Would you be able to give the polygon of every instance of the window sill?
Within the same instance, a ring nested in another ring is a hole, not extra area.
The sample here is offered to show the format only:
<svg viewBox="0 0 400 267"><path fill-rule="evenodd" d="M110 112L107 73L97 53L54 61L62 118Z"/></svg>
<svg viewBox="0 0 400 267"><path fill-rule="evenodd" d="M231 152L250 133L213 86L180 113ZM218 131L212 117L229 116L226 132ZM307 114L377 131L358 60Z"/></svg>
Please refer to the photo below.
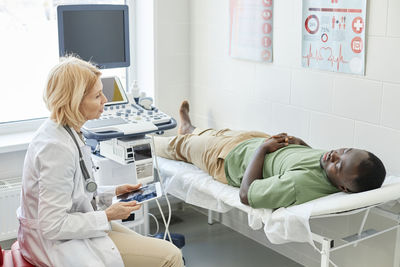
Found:
<svg viewBox="0 0 400 267"><path fill-rule="evenodd" d="M40 118L42 119L37 119L0 124L0 154L19 151L26 150L34 135L36 131L45 120L47 118Z"/></svg>
<svg viewBox="0 0 400 267"><path fill-rule="evenodd" d="M31 141L35 132L36 131L28 131L24 132L8 134L1 134L0 137L0 154L25 150L28 148L29 144Z"/></svg>

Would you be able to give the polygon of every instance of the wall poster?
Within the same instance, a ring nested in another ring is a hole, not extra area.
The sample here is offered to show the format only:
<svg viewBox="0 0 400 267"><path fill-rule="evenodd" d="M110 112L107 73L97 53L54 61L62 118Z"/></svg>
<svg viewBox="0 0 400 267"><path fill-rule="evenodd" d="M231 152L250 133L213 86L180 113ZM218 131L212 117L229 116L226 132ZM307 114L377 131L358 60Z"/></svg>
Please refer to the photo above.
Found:
<svg viewBox="0 0 400 267"><path fill-rule="evenodd" d="M303 0L302 41L302 66L308 68L313 68L330 71L364 75L365 63L365 43L366 9L366 0Z"/></svg>
<svg viewBox="0 0 400 267"><path fill-rule="evenodd" d="M273 12L273 0L230 0L230 33L229 52L230 56L234 58L245 59L264 62L272 62L272 54Z"/></svg>

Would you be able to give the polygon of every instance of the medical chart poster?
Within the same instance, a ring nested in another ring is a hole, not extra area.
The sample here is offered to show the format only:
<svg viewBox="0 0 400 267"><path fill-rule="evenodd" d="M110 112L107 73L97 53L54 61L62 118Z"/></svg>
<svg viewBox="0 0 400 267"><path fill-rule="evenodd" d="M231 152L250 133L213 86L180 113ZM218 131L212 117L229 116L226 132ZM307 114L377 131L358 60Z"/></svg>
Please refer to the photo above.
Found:
<svg viewBox="0 0 400 267"><path fill-rule="evenodd" d="M272 56L273 16L273 0L230 0L230 32L229 55L234 58L251 60L261 62L272 62Z"/></svg>
<svg viewBox="0 0 400 267"><path fill-rule="evenodd" d="M303 0L302 38L302 66L308 68L312 68L337 72L364 75L365 63L365 48L366 10L366 0Z"/></svg>

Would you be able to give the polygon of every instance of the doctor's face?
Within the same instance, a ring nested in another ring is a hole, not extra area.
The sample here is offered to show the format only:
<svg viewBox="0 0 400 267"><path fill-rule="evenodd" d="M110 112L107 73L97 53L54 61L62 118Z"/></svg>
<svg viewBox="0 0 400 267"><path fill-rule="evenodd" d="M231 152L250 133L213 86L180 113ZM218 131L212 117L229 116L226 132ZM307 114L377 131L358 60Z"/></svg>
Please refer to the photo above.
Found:
<svg viewBox="0 0 400 267"><path fill-rule="evenodd" d="M98 78L95 84L91 90L83 98L79 109L86 119L87 120L98 119L103 111L104 105L107 101L107 99L104 95L102 90L103 86L100 78Z"/></svg>

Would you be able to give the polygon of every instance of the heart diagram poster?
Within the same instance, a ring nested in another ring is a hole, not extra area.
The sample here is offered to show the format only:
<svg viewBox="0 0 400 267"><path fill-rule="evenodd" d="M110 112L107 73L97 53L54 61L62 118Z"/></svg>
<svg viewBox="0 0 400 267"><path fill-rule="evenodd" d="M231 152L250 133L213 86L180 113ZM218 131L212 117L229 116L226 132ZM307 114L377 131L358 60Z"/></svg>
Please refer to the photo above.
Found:
<svg viewBox="0 0 400 267"><path fill-rule="evenodd" d="M235 58L252 60L262 62L272 62L272 58L273 12L273 0L230 0L230 32L229 53L231 57Z"/></svg>
<svg viewBox="0 0 400 267"><path fill-rule="evenodd" d="M366 0L303 0L302 33L302 67L311 68L336 72L364 75L365 63L365 40L366 18Z"/></svg>

